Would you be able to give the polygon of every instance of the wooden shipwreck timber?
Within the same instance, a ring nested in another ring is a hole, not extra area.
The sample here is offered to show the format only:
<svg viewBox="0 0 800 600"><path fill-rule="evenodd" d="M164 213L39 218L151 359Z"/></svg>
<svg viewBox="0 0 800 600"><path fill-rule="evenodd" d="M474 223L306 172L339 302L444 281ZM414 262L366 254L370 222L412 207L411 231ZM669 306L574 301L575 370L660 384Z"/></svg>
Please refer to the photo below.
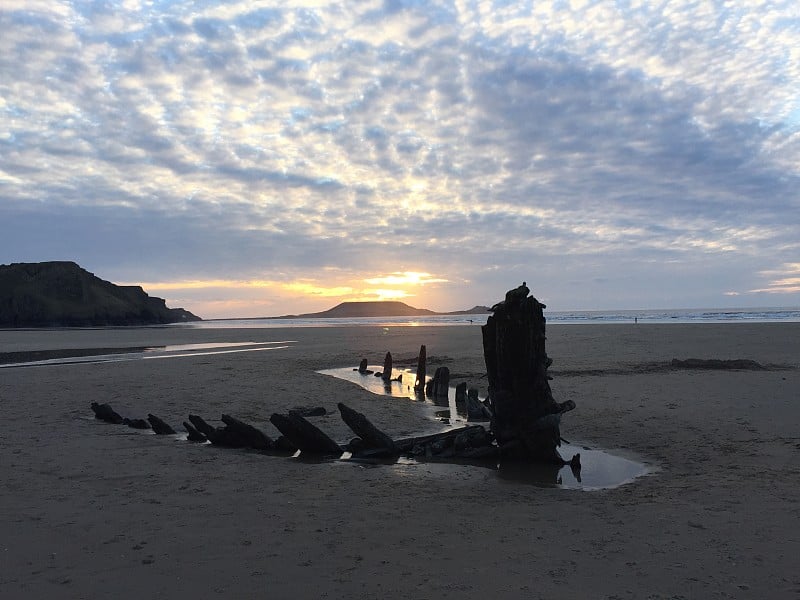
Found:
<svg viewBox="0 0 800 600"><path fill-rule="evenodd" d="M544 305L531 296L524 282L492 308L493 314L482 328L483 347L489 385L489 397L480 403L477 391L461 384L456 394L467 407L468 420L489 420L489 429L476 424L432 434L395 440L371 423L365 415L339 402L337 406L343 420L357 437L342 446L303 416L326 413L324 408L274 413L269 421L282 434L274 440L254 426L227 415L220 417L224 425L215 427L196 414L183 422L189 441L210 443L221 447L246 448L269 454L310 454L340 457L346 452L358 459L389 459L405 456L431 460L490 461L545 463L555 465L569 464L574 469L580 469L580 454L565 462L557 450L561 443L560 422L563 414L575 408L574 401L556 402L551 392L547 370L552 362L546 352ZM447 367L439 367L431 379L426 378L426 348L423 344L418 357L414 391L418 398L447 398L450 374ZM93 403L92 408L98 419L117 424L150 424L157 434L174 433L171 427L150 413L147 421L124 419L108 405ZM381 377L387 386L392 380L392 356L387 352L382 373L367 370L367 360L363 359L356 370L363 375Z"/></svg>
<svg viewBox="0 0 800 600"><path fill-rule="evenodd" d="M493 314L482 328L484 353L489 385L489 407L491 411L491 429L501 454L504 458L546 462L562 462L557 450L560 445L560 422L562 414L575 408L574 401L558 403L552 397L547 370L552 363L546 352L545 318L542 311L546 307L530 294L525 282L517 289L507 292L505 300L492 307Z"/></svg>

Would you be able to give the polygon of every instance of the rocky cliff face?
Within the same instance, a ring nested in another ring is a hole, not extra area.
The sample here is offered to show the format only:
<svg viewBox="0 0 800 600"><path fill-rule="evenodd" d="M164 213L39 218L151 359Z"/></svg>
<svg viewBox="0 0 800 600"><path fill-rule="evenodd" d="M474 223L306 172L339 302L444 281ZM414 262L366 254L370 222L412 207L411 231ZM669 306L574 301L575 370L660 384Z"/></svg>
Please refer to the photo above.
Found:
<svg viewBox="0 0 800 600"><path fill-rule="evenodd" d="M0 265L0 327L98 326L145 325L195 321L201 319L186 310L168 308L164 299L149 296L140 286L119 286L100 279L73 262L16 263L9 265Z"/></svg>

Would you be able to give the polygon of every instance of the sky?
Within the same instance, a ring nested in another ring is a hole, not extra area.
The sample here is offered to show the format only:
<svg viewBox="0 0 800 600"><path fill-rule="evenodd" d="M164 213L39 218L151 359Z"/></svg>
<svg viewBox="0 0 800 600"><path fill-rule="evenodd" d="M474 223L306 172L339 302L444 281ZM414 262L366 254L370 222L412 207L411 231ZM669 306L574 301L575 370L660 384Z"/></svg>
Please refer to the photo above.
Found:
<svg viewBox="0 0 800 600"><path fill-rule="evenodd" d="M401 300L413 306L448 312L495 302L523 281L550 310L800 306L800 4L795 0L556 1L410 0L338 2L75 1L3 0L0 10L0 263L72 260L103 279L136 286L205 318L274 316L323 310L346 300Z"/></svg>

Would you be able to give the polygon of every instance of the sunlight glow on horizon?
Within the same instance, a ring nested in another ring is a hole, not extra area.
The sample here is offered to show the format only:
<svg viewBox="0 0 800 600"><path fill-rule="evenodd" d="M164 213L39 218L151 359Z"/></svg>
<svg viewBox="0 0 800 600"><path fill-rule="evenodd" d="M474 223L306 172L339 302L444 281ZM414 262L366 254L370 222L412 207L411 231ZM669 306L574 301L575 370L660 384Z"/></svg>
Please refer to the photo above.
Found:
<svg viewBox="0 0 800 600"><path fill-rule="evenodd" d="M118 284L141 286L147 293L167 292L169 306L181 306L206 319L223 318L250 318L319 312L343 302L382 301L402 301L419 296L412 289L451 282L450 280L424 272L406 271L354 280L345 284L346 274L335 268L328 268L325 278L288 281L260 279L252 280L229 280L221 279L125 283ZM723 292L724 296L734 298L746 294L778 296L800 292L800 263L785 263L782 268L761 273L768 279L768 285L762 288L739 291L731 290ZM479 301L456 304L431 304L427 301L415 303L415 307L442 311L466 309ZM250 293L248 297L209 299L208 294L216 290ZM194 292L199 292L203 298L194 298ZM285 311L285 305L293 308ZM372 287L380 285L390 287Z"/></svg>
<svg viewBox="0 0 800 600"><path fill-rule="evenodd" d="M158 292L170 296L172 303L191 310L193 305L213 316L204 316L204 318L217 318L255 316L260 312L276 312L276 307L294 304L305 308L289 311L293 313L316 312L330 308L335 304L344 302L379 301L399 301L416 297L413 288L449 282L426 272L405 271L348 282L343 281L345 275L334 270L323 279L316 280L308 279L290 281L268 280L227 280L221 279L125 283L119 285L140 285L147 293ZM219 291L224 295L239 292L249 294L247 300L207 299L215 291ZM206 296L205 300L192 300L196 292ZM320 303L322 299L329 300L324 304Z"/></svg>
<svg viewBox="0 0 800 600"><path fill-rule="evenodd" d="M437 278L428 273L407 271L401 273L399 272L380 277L365 279L366 283L378 285L424 285L432 283L447 283L448 279Z"/></svg>

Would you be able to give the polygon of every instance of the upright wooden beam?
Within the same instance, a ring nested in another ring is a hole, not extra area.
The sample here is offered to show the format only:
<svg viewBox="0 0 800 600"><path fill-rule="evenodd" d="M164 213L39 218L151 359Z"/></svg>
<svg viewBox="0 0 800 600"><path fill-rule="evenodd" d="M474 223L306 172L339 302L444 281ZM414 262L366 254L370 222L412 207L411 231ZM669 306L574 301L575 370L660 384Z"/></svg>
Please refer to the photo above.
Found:
<svg viewBox="0 0 800 600"><path fill-rule="evenodd" d="M524 284L506 293L505 300L492 307L493 312L482 329L485 362L487 369L492 417L491 428L503 457L518 459L560 463L564 462L556 449L560 444L559 425L561 414L574 407L574 403L557 404L552 395L547 370L552 362L546 354L544 305L529 294L528 287Z"/></svg>

